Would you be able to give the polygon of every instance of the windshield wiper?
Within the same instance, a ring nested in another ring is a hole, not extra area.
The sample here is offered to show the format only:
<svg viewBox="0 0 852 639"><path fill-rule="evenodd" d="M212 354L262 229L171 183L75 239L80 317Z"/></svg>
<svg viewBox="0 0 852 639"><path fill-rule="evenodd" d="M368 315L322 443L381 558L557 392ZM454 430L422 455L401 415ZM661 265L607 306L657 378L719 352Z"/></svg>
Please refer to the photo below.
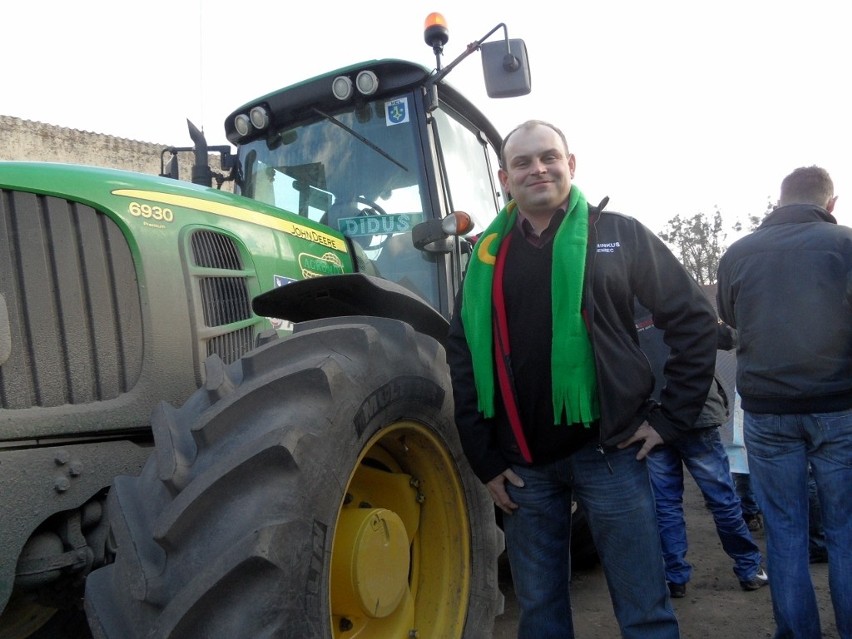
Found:
<svg viewBox="0 0 852 639"><path fill-rule="evenodd" d="M313 106L313 111L334 124L346 131L367 146L384 157L398 166L403 170L408 172L408 168L394 158L381 148L366 138L337 119Z"/></svg>

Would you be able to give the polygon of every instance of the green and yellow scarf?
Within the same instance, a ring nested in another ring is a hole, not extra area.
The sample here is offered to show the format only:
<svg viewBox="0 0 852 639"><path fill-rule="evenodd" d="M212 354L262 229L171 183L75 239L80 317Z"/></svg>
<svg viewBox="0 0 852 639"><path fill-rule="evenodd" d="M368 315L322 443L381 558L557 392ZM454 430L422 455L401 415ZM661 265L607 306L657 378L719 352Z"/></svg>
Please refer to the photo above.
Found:
<svg viewBox="0 0 852 639"><path fill-rule="evenodd" d="M583 424L587 427L599 417L594 356L581 310L589 222L588 205L584 196L576 186L571 186L566 215L553 240L552 293L552 347L551 362L554 423L559 424L565 414L567 424ZM463 293L461 316L472 357L479 410L487 417L494 417L494 359L492 300L494 266L503 240L513 229L517 220L516 202L512 201L502 210L476 243L467 271Z"/></svg>

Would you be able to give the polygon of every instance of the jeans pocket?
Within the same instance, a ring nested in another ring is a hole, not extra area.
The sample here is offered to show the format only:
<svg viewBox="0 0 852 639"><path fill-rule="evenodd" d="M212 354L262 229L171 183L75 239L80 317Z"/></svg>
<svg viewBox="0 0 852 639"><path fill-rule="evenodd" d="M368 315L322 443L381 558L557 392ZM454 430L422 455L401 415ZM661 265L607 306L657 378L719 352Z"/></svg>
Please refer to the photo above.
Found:
<svg viewBox="0 0 852 639"><path fill-rule="evenodd" d="M819 439L818 454L846 467L852 467L852 410L815 414L814 417L818 431L817 435Z"/></svg>
<svg viewBox="0 0 852 639"><path fill-rule="evenodd" d="M745 412L744 417L744 436L746 448L750 457L769 458L776 454L779 443L779 437L782 433L783 418L778 415Z"/></svg>

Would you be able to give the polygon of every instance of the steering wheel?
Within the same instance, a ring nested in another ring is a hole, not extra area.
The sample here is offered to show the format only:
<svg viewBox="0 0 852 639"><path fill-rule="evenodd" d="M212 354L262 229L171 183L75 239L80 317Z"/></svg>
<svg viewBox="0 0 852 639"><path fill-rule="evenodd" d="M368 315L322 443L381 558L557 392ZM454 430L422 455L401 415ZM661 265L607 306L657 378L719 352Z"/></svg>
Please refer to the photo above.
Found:
<svg viewBox="0 0 852 639"><path fill-rule="evenodd" d="M376 202L363 195L357 196L355 201L360 204L364 204L368 208L360 209L363 215L388 215L386 211Z"/></svg>
<svg viewBox="0 0 852 639"><path fill-rule="evenodd" d="M365 205L367 207L359 210L361 216L389 216L384 208L376 202L363 195L358 195L354 200L359 204ZM367 250L377 250L383 248L388 241L394 236L387 234L381 235L377 235L370 236L370 244L364 247Z"/></svg>

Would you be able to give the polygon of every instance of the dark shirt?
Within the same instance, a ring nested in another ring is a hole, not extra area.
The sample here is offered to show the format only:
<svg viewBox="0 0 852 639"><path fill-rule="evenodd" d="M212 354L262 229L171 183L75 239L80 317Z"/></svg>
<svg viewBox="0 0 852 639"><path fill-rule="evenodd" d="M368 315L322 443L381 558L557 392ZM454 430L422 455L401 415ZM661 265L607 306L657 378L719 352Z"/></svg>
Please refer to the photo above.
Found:
<svg viewBox="0 0 852 639"><path fill-rule="evenodd" d="M539 248L552 241L556 234L565 215L565 209L557 209L548 226L539 236L536 232L529 220L519 213L516 224L522 235L527 242Z"/></svg>
<svg viewBox="0 0 852 639"><path fill-rule="evenodd" d="M565 212L560 210L540 238L525 233L526 220L516 228L507 253L503 285L510 341L511 363L521 421L535 464L545 463L566 457L591 439L598 437L598 423L587 428L580 424L554 424L551 366L552 330L551 278L553 237ZM515 442L511 439L501 442L504 447L517 450ZM539 248L530 238L544 240Z"/></svg>

